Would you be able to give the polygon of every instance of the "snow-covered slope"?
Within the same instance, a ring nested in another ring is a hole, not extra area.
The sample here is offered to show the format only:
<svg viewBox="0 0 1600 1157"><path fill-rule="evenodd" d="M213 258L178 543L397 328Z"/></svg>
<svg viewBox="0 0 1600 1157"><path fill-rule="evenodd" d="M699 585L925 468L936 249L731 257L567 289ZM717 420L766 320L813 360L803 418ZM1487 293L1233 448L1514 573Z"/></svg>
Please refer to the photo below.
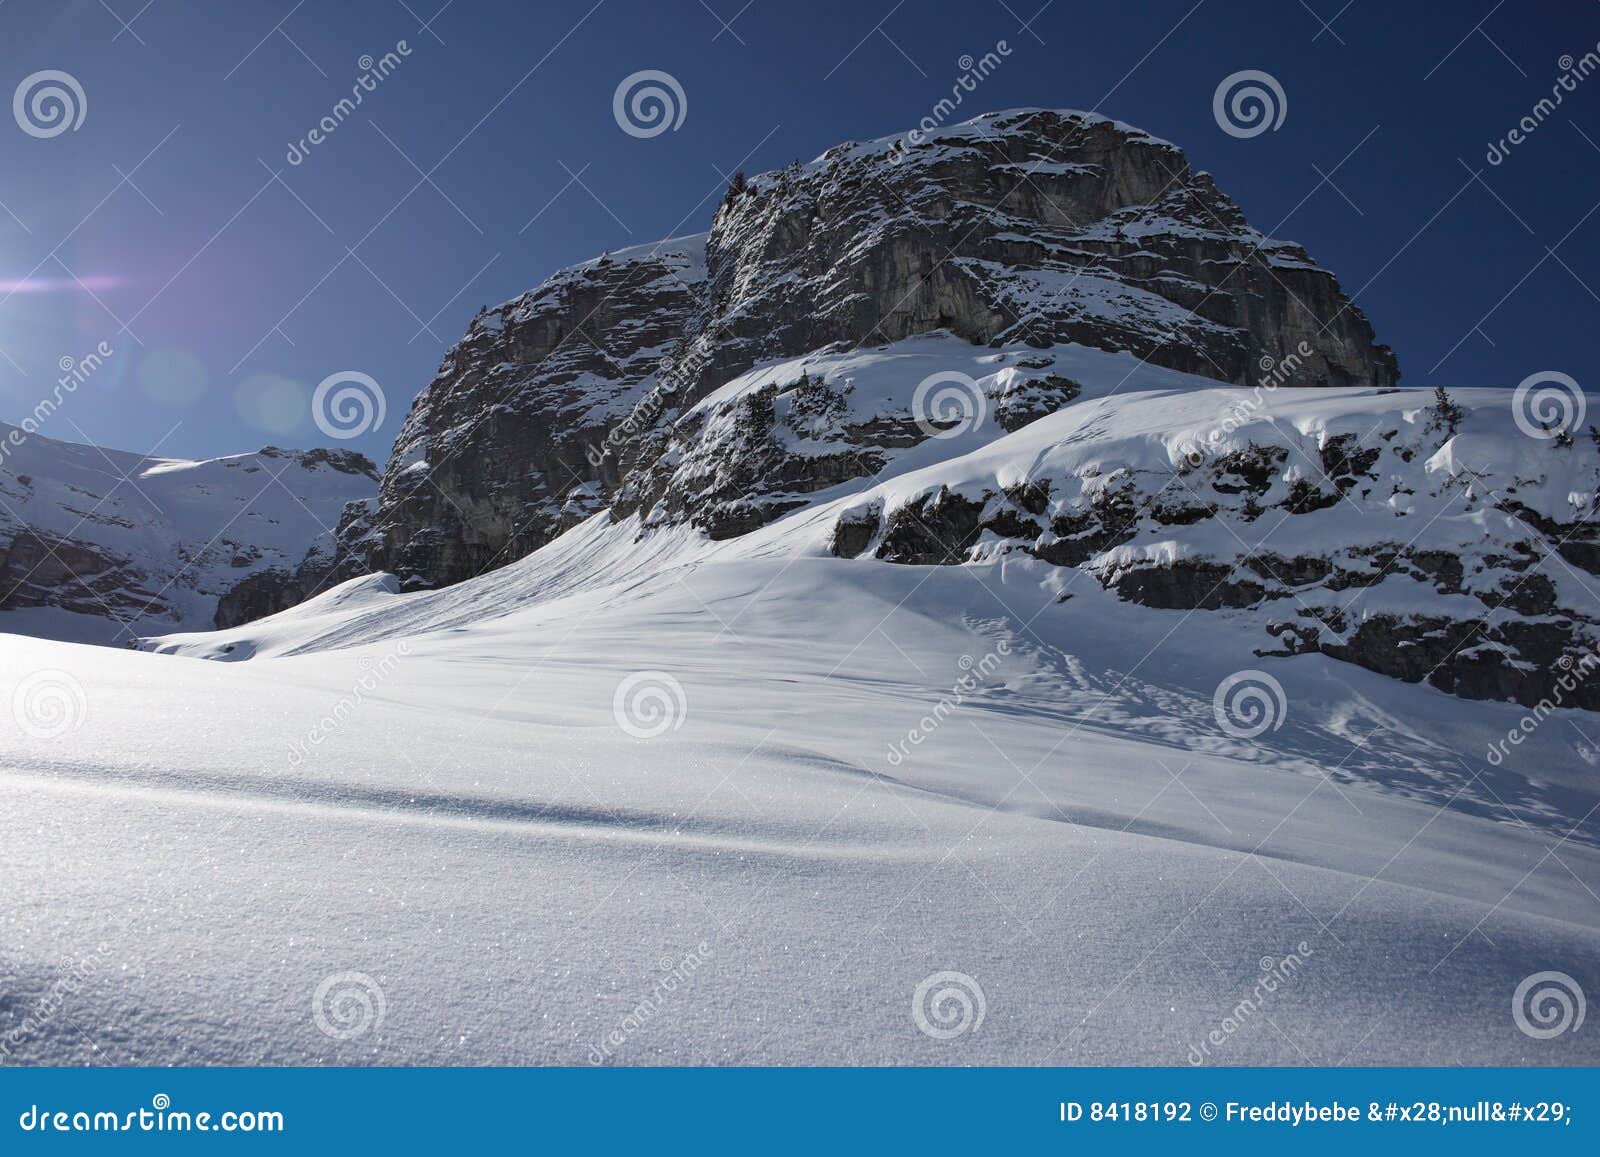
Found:
<svg viewBox="0 0 1600 1157"><path fill-rule="evenodd" d="M1257 734L1215 699L1229 677L1261 667L1248 638L1221 617L1137 607L1090 583L1060 603L1048 563L1016 554L956 567L831 557L832 508L820 505L738 539L712 543L685 526L646 536L597 516L513 566L440 591L402 592L391 579L360 579L258 624L159 644L175 654L105 653L22 641L0 682L0 701L64 707L0 738L0 863L12 1023L33 1009L66 961L95 958L64 1014L12 1047L20 1061L411 1063L1594 1063L1593 1033L1537 1041L1518 1030L1509 995L1527 975L1553 969L1600 986L1600 836L1595 779L1571 751L1586 713L1558 711L1501 767L1483 756L1521 709L1462 701L1309 654L1270 663L1282 696ZM936 976L985 1010L947 1040L918 1027L951 1028L915 997Z"/></svg>
<svg viewBox="0 0 1600 1157"><path fill-rule="evenodd" d="M375 493L376 471L364 456L345 450L294 451L268 447L258 452L202 461L158 458L51 439L0 424L5 453L0 459L0 630L123 645L138 635L173 629L211 628L221 598L249 576L270 570L293 571L312 553L333 554L333 534L348 503L368 500Z"/></svg>
<svg viewBox="0 0 1600 1157"><path fill-rule="evenodd" d="M1474 702L1314 653L1285 654L1257 603L1176 610L1123 598L1116 582L1151 550L1230 561L1260 548L1349 566L1388 537L1459 557L1463 595L1440 596L1436 576L1391 558L1380 582L1305 584L1296 597L1357 622L1411 606L1490 619L1480 593L1519 534L1484 494L1514 491L1533 517L1567 520L1593 487L1594 449L1501 438L1507 391L1458 391L1459 430L1430 428L1431 393L1360 390L1264 390L1260 428L1208 429L1211 410L1240 393L1095 350L1025 351L1082 387L1071 403L1012 432L992 421L894 452L873 476L819 491L759 529L728 539L598 514L518 563L442 590L405 592L392 576L361 578L285 613L226 632L154 640L104 687L85 682L86 723L62 743L18 748L16 791L74 800L74 839L110 809L171 829L185 859L156 865L157 918L127 944L141 977L97 988L94 1009L148 1056L174 1059L602 1063L1595 1063L1592 1034L1536 1039L1520 1031L1509 997L1526 977L1552 970L1600 987L1600 801L1589 711ZM881 557L899 510L935 489L982 506L1025 483L1051 481L1041 519L1062 516L1119 470L1145 499L1183 477L1218 509L1161 524L1141 504L1124 537L1063 566L1018 528L984 531L947 566ZM1270 445L1311 453L1353 429L1384 445L1305 538L1281 480L1229 494L1188 450ZM855 417L894 409L929 367L963 370L1001 394L1019 378L1013 354L930 338L809 363L808 373L844 385ZM114 920L135 855L112 827L65 886L102 897L103 909L39 936L40 959ZM306 1022L307 997L330 974L363 972L387 1001L381 1030L335 1043ZM240 882L277 945L270 985L248 979L254 937L215 935L234 891L196 890L187 874L195 855ZM981 1026L948 1040L919 1031L913 996L927 978L946 973L986 1010ZM197 739L151 771L164 731L133 720L175 694L188 703ZM795 372L788 363L759 368L701 404L713 415ZM854 557L838 557L839 526L881 510ZM186 1013L203 990L225 993L227 1024ZM1542 561L1558 601L1581 598L1553 558ZM207 721L224 713L245 721L219 751ZM78 1056L81 1043L57 1038L36 1056ZM55 649L34 659L73 671L73 655ZM106 757L103 726L131 736Z"/></svg>

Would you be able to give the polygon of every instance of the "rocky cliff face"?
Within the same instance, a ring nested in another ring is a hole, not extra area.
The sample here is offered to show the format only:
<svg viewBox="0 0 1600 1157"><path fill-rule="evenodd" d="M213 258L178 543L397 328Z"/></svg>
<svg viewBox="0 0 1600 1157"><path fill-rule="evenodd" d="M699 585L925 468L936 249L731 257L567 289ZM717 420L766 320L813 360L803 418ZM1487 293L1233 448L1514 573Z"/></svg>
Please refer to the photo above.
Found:
<svg viewBox="0 0 1600 1157"><path fill-rule="evenodd" d="M708 237L639 248L560 272L539 289L478 318L420 397L398 441L365 549L372 564L423 586L453 582L525 555L595 509L648 512L654 522L692 520L721 535L745 531L788 507L781 494L872 473L876 441L925 437L908 413L877 427L843 432L851 448L823 465L722 439L699 457L750 451L742 476L706 494L678 460L695 457L706 428L674 426L695 403L756 363L828 349L881 344L940 329L983 345L1080 343L1228 382L1245 383L1264 357L1282 362L1300 348L1291 384L1388 386L1399 377L1395 361L1335 282L1298 247L1257 234L1207 175L1193 173L1179 148L1125 125L1088 114L1033 110L991 115L935 133L920 147L902 152L893 139L837 147L812 162L739 183L719 208ZM1013 415L1043 412L1071 396L1063 383L1014 400Z"/></svg>
<svg viewBox="0 0 1600 1157"><path fill-rule="evenodd" d="M363 540L376 506L376 496L346 502L339 513L338 524L314 538L301 560L295 566L273 565L252 572L220 594L211 625L222 630L271 615L297 605L341 583L369 573L366 554L350 546ZM376 481L376 469L362 456L364 477Z"/></svg>
<svg viewBox="0 0 1600 1157"><path fill-rule="evenodd" d="M608 437L655 385L697 304L705 274L703 236L625 251L561 271L539 288L477 317L412 407L382 480L377 521L356 526L344 541L359 544L373 569L393 571L416 585L452 583L519 558L606 505L612 476L601 466Z"/></svg>
<svg viewBox="0 0 1600 1157"><path fill-rule="evenodd" d="M333 533L347 504L361 505L374 494L377 470L362 454L341 450L298 451L267 447L256 453L203 461L163 459L59 441L0 424L5 453L0 459L0 629L61 636L89 642L129 643L137 634L228 625L242 620L235 588L303 570L293 603L324 588L313 572L363 566L341 549ZM268 611L265 602L249 610Z"/></svg>
<svg viewBox="0 0 1600 1157"><path fill-rule="evenodd" d="M760 176L724 201L707 243L710 288L698 333L739 369L765 358L791 356L837 343L881 343L943 328L973 343L1080 344L1132 353L1152 363L1242 385L1261 357L1282 359L1306 339L1314 349L1292 384L1387 386L1399 377L1393 355L1375 342L1365 319L1300 247L1262 237L1206 174L1194 173L1179 148L1130 127L1087 114L1035 110L988 115L940 132L908 151L882 141L837 147L810 164Z"/></svg>

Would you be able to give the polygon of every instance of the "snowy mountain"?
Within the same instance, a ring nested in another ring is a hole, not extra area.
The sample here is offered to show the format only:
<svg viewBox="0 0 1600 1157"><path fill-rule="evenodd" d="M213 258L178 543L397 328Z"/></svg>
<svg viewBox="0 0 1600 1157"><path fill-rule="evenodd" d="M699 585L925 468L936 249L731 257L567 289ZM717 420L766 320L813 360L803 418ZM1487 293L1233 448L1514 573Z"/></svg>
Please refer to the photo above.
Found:
<svg viewBox="0 0 1600 1157"><path fill-rule="evenodd" d="M662 497L643 517L643 527L700 521L711 503L766 492L765 512L827 511L834 555L904 564L1000 564L1024 557L1052 564L1040 581L1065 600L1093 583L1138 606L1220 614L1263 656L1319 652L1412 682L1421 680L1464 697L1514 700L1530 706L1555 694L1562 677L1600 643L1595 503L1600 490L1600 451L1592 440L1542 441L1518 433L1506 391L1461 389L1448 396L1457 413L1442 417L1433 394L1400 390L1269 386L1249 392L1082 347L983 349L931 335L876 349L778 362L738 377L680 419L654 469ZM910 428L916 390L931 380L954 392L966 409L934 438L867 443L861 432ZM1584 683L1563 697L1569 704L1600 708L1600 690ZM752 528L722 521L707 527L714 538Z"/></svg>
<svg viewBox="0 0 1600 1157"><path fill-rule="evenodd" d="M1559 1007L1534 980L1600 990L1600 785L1594 741L1600 446L1530 419L1520 390L1399 388L1396 361L1338 285L1298 247L1263 237L1174 146L1091 114L1023 110L940 130L908 152L888 140L834 148L812 163L734 183L708 234L607 254L477 317L411 409L372 505L347 508L331 545L297 565L294 545L222 596L223 629L151 630L136 653L13 637L0 673L0 851L7 874L0 1059L25 1063L852 1064L1589 1064L1600 1059L1600 1036L1530 1022ZM52 995L68 967L73 999L59 1018Z"/></svg>
<svg viewBox="0 0 1600 1157"><path fill-rule="evenodd" d="M1528 438L1512 421L1508 396L1466 390L1447 400L1395 388L1400 370L1358 309L1301 247L1266 237L1174 146L1121 123L1082 113L1019 109L936 131L909 151L897 137L834 148L811 163L733 183L707 234L634 248L560 271L542 287L477 318L412 408L383 479L377 510L343 545L410 588L453 583L521 558L601 510L650 534L686 523L716 540L745 535L801 509L837 505L834 552L904 563L961 563L1018 552L1055 564L1054 587L1091 581L1145 606L1228 613L1264 656L1314 651L1469 697L1538 703L1598 640L1590 582L1600 569L1592 511L1600 463L1590 440Z"/></svg>
<svg viewBox="0 0 1600 1157"><path fill-rule="evenodd" d="M779 509L761 490L707 496L664 493L659 468L672 460L674 425L700 400L759 364L944 331L976 344L1047 346L1066 343L1130 352L1150 363L1238 384L1252 381L1263 356L1291 365L1285 385L1391 385L1399 376L1392 353L1375 342L1364 316L1300 247L1261 236L1206 174L1192 172L1180 149L1131 127L1086 113L1020 109L941 129L907 152L896 137L834 148L812 162L735 183L705 235L642 246L561 271L540 288L478 317L415 403L385 474L373 533L364 545L372 566L424 585L457 581L526 554L595 509L610 506L618 516L661 504L722 534L759 524ZM854 432L861 447L923 437L904 414L898 425ZM813 464L823 477L795 480L814 486L841 470L870 475L870 453ZM1042 413L1067 399L1048 390L1032 403Z"/></svg>
<svg viewBox="0 0 1600 1157"><path fill-rule="evenodd" d="M364 503L373 496L376 470L364 456L345 450L291 451L269 446L256 453L199 461L157 458L52 439L0 424L0 621L0 630L102 643L127 644L140 634L226 625L281 609L323 589L321 581L295 587L292 597L252 601L248 592L302 566L333 578L337 553L333 536L348 503Z"/></svg>

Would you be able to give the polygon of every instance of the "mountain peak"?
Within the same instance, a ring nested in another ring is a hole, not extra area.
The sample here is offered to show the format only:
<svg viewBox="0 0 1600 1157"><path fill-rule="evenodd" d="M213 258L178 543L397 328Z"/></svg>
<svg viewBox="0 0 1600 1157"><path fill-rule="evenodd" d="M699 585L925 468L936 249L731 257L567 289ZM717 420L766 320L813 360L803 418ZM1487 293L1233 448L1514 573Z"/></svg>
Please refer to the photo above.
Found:
<svg viewBox="0 0 1600 1157"><path fill-rule="evenodd" d="M975 344L1043 348L1065 343L1129 352L1150 363L1236 385L1250 384L1265 363L1288 366L1283 384L1391 386L1400 374L1391 351L1377 344L1362 313L1302 248L1260 235L1209 176L1193 173L1177 146L1111 118L1072 110L1014 109L930 129L908 146L905 135L834 147L813 160L735 183L717 210L709 233L630 247L560 270L535 289L478 316L419 398L397 441L368 545L373 565L425 585L453 582L523 556L606 505L623 514L661 500L656 456L672 438L671 425L716 387L760 363L820 350L892 342L942 329Z"/></svg>
<svg viewBox="0 0 1600 1157"><path fill-rule="evenodd" d="M1035 136L1059 141L1062 129L1080 132L1097 130L1114 132L1128 139L1176 150L1175 145L1131 124L1088 111L1066 108L1019 107L982 113L963 120L937 124L928 119L911 129L863 142L848 142L830 148L813 160L811 165L823 165L844 156L889 156L897 152L908 156L919 150L925 151L1003 136Z"/></svg>

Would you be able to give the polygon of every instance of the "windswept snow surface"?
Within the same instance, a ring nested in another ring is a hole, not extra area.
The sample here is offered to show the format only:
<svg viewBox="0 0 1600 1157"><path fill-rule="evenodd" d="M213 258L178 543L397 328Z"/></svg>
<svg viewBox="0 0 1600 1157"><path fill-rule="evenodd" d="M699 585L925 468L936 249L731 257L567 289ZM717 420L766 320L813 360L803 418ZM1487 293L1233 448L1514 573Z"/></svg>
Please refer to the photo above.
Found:
<svg viewBox="0 0 1600 1157"><path fill-rule="evenodd" d="M825 543L845 497L827 496L749 536L715 544L686 527L647 534L599 515L513 566L442 591L402 593L386 575L356 580L291 611L227 632L153 640L150 654L6 637L0 691L19 725L0 730L1 1057L22 1063L763 1064L1597 1063L1594 1025L1544 1040L1521 1031L1511 995L1530 974L1555 970L1600 993L1600 791L1575 749L1592 716L1557 710L1498 768L1484 754L1524 713L1512 704L1465 702L1317 656L1261 659L1222 615L1136 608L1084 580L1059 602L1058 569L1014 553L963 566L923 567L829 558ZM1212 696L1229 675L1265 667L1284 689L1274 728L1244 739L1220 725ZM979 477L1010 438L1042 437L1035 425L948 448ZM1110 422L1091 380L1084 399L1053 418L1065 471L1072 411ZM878 485L914 486L922 448L897 461ZM933 977L968 1001L915 1002Z"/></svg>

